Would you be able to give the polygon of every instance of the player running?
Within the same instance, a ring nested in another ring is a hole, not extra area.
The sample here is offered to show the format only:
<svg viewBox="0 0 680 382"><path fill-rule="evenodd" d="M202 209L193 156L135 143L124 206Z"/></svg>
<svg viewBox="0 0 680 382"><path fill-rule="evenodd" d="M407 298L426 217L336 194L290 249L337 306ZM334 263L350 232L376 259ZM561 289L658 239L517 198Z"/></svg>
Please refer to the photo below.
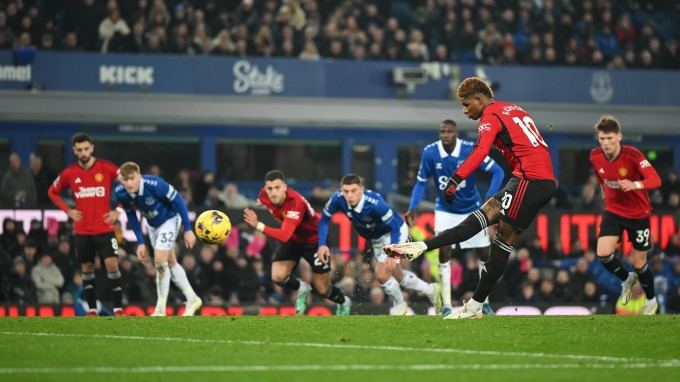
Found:
<svg viewBox="0 0 680 382"><path fill-rule="evenodd" d="M427 251L467 240L490 225L499 223L497 234L493 239L489 259L482 272L479 283L472 298L457 311L444 318L451 319L482 318L482 305L497 281L503 274L511 251L518 237L531 223L542 207L550 201L556 189L552 163L548 148L531 116L518 105L494 101L492 89L479 77L466 78L459 86L457 93L463 106L463 111L470 119L479 120L478 129L479 137L476 145L470 154L449 179L444 189L443 198L451 204L455 199L458 188L485 159L493 145L499 148L512 168L512 177L505 187L459 224L430 239L423 241L385 246L384 251L390 256L414 259Z"/></svg>
<svg viewBox="0 0 680 382"><path fill-rule="evenodd" d="M435 308L436 313L441 312L441 290L437 283L428 284L411 271L401 269L400 265L386 255L382 250L383 246L393 243L404 243L408 237L408 228L401 216L390 207L378 193L370 190L365 190L361 178L354 174L348 174L341 179L341 189L334 193L325 206L319 225L319 241L318 258L327 262L331 252L327 244L328 222L334 213L341 212L347 215L360 236L366 239L371 243L377 262L375 269L376 276L386 294L391 300L393 304L392 314L399 315L405 315L409 308L404 300L400 286L423 293L429 298Z"/></svg>
<svg viewBox="0 0 680 382"><path fill-rule="evenodd" d="M95 255L99 255L104 262L111 288L115 316L123 316L122 301L122 282L118 264L118 247L114 232L113 224L121 214L111 206L111 197L112 183L118 178L118 167L111 162L93 157L94 145L90 135L83 133L78 133L72 137L73 151L78 161L64 169L48 189L49 198L75 222L75 238L76 254L81 265L83 284L83 294L88 305L87 316L97 316L95 285ZM59 195L65 188L69 188L75 201L76 208L70 208Z"/></svg>
<svg viewBox="0 0 680 382"><path fill-rule="evenodd" d="M459 139L456 123L448 118L439 125L439 140L426 146L423 150L422 157L416 181L413 188L409 209L405 216L408 225L413 227L416 217L416 209L424 194L427 181L432 177L437 187L438 195L436 199L434 230L435 235L450 227L454 226L462 222L468 214L480 208L482 204L482 198L476 186L475 176L474 172L460 184L456 198L453 203L445 203L442 193L449 178L474 148L474 143L466 140ZM447 316L452 313L451 290L451 272L450 263L452 246L445 246L439 249L439 260L438 267L443 304L442 315ZM473 248L481 263L479 271L480 275L489 256L490 246L490 240L486 228L482 230L471 238L459 244L461 249ZM487 198L493 196L501 186L504 176L504 170L493 160L487 156L480 165L479 168L492 174L491 184L486 194ZM483 308L485 314L494 314L486 298Z"/></svg>
<svg viewBox="0 0 680 382"><path fill-rule="evenodd" d="M195 293L188 280L185 270L178 264L175 249L175 244L181 223L184 228L184 241L187 248L192 248L196 241L189 218L185 201L172 185L168 184L163 178L149 175L141 175L140 168L135 162L126 162L121 166L119 179L122 183L115 188L116 195L125 210L128 220L128 224L135 234L138 243L136 254L143 263L146 257L146 247L139 220L135 210L139 210L147 222L150 243L154 251L154 261L156 269L157 301L155 309L151 316L165 316L170 284L170 279L179 288L187 299L186 306L183 316L193 316L202 305L202 299Z"/></svg>
<svg viewBox="0 0 680 382"><path fill-rule="evenodd" d="M317 214L304 197L287 186L284 174L278 170L271 170L265 176L265 185L259 193L257 204L266 206L274 218L281 222L281 228L270 227L259 221L254 210L250 209L244 209L244 219L247 224L268 236L281 242L273 260L272 269L272 281L283 288L293 291L297 291L296 310L298 315L305 314L308 297L312 287L306 282L295 277L291 274L302 257L310 264L313 272L313 281L316 292L337 304L336 315L350 315L351 300L343 294L341 290L330 284L330 262L328 257L322 259L317 256L318 242L318 225L319 219Z"/></svg>
<svg viewBox="0 0 680 382"><path fill-rule="evenodd" d="M624 306L629 302L633 285L639 280L647 298L643 310L643 315L655 315L659 306L655 296L654 279L647 262L647 252L651 249L650 236L650 217L652 208L646 190L660 188L661 179L652 165L637 148L621 144L622 136L620 122L609 114L600 118L594 127L601 147L591 150L590 159L603 191L605 210L602 216L597 243L597 258L607 270L617 276L622 282L621 302ZM627 272L620 261L613 253L624 229L632 243L631 262L635 272Z"/></svg>

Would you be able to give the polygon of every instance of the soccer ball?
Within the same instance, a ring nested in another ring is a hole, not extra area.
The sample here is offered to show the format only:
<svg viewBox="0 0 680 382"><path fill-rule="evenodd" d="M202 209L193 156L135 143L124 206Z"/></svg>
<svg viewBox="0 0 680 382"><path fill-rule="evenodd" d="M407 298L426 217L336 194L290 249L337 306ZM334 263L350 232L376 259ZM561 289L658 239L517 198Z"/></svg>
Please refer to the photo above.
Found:
<svg viewBox="0 0 680 382"><path fill-rule="evenodd" d="M199 215L195 222L195 232L197 237L203 242L207 244L220 244L224 242L230 234L232 226L229 217L223 212L216 210L207 210Z"/></svg>

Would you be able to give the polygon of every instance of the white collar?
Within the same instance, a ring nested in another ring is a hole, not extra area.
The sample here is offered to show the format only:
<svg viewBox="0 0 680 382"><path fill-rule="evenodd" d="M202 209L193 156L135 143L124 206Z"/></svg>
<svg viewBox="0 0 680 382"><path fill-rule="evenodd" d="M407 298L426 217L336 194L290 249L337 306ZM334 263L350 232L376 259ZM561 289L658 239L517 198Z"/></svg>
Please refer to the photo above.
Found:
<svg viewBox="0 0 680 382"><path fill-rule="evenodd" d="M457 159L460 155L461 148L462 146L460 143L460 139L456 139L456 143L454 148L451 154L448 154L444 148L441 140L437 141L437 145L439 153L441 158L445 158L449 156L456 157Z"/></svg>
<svg viewBox="0 0 680 382"><path fill-rule="evenodd" d="M359 203L354 207L352 208L350 205L350 209L355 212L360 213L361 213L362 210L364 205L365 200L365 196L366 195L362 194L362 197Z"/></svg>
<svg viewBox="0 0 680 382"><path fill-rule="evenodd" d="M140 183L140 187L137 193L129 193L129 194L132 198L136 198L138 196L143 196L144 192L144 182L143 177Z"/></svg>

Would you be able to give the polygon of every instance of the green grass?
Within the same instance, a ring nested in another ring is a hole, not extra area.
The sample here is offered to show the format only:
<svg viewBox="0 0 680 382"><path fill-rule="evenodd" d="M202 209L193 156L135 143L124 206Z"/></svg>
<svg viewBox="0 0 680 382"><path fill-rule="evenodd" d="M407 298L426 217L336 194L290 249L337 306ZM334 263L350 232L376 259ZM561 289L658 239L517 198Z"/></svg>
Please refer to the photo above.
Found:
<svg viewBox="0 0 680 382"><path fill-rule="evenodd" d="M263 381L458 381L626 381L680 381L680 316L598 316L546 317L492 316L477 320L452 321L430 316L399 317L381 316L317 317L190 317L0 318L0 381Z"/></svg>

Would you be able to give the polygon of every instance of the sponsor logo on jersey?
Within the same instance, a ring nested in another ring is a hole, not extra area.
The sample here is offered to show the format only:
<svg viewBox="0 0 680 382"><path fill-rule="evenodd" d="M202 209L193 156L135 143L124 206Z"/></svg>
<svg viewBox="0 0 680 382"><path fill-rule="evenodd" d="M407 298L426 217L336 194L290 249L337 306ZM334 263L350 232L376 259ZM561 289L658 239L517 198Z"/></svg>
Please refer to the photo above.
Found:
<svg viewBox="0 0 680 382"><path fill-rule="evenodd" d="M80 178L79 177L73 182L76 184L78 184L82 182Z"/></svg>
<svg viewBox="0 0 680 382"><path fill-rule="evenodd" d="M102 182L104 179L104 175L101 173L97 173L96 172L95 177L94 177L97 182Z"/></svg>
<svg viewBox="0 0 680 382"><path fill-rule="evenodd" d="M628 170L625 168L619 168L618 173L622 177L627 175L628 174Z"/></svg>
<svg viewBox="0 0 680 382"><path fill-rule="evenodd" d="M620 189L620 184L619 186L618 180L609 180L605 179L604 182L605 185L612 189Z"/></svg>
<svg viewBox="0 0 680 382"><path fill-rule="evenodd" d="M648 160L644 159L646 160L641 161L639 164L641 168L651 167L651 165Z"/></svg>
<svg viewBox="0 0 680 382"><path fill-rule="evenodd" d="M478 130L480 133L484 131L491 131L491 125L490 123L486 123L478 126Z"/></svg>
<svg viewBox="0 0 680 382"><path fill-rule="evenodd" d="M100 65L100 84L113 84L136 85L154 85L154 67L130 66L106 65Z"/></svg>
<svg viewBox="0 0 680 382"><path fill-rule="evenodd" d="M105 197L106 192L104 186L99 186L97 187L80 187L78 191L75 193L75 197L79 199L87 198L100 197Z"/></svg>
<svg viewBox="0 0 680 382"><path fill-rule="evenodd" d="M31 81L31 66L29 65L22 66L6 65L2 65L0 68L0 81L13 82L27 82Z"/></svg>
<svg viewBox="0 0 680 382"><path fill-rule="evenodd" d="M298 220L300 219L300 215L299 211L287 211L286 216L286 217L290 219Z"/></svg>
<svg viewBox="0 0 680 382"><path fill-rule="evenodd" d="M273 93L283 93L285 76L279 72L271 65L267 65L263 72L257 66L252 64L246 60L239 60L234 65L232 70L235 77L233 88L237 94L241 94L250 92L251 95L270 95Z"/></svg>

